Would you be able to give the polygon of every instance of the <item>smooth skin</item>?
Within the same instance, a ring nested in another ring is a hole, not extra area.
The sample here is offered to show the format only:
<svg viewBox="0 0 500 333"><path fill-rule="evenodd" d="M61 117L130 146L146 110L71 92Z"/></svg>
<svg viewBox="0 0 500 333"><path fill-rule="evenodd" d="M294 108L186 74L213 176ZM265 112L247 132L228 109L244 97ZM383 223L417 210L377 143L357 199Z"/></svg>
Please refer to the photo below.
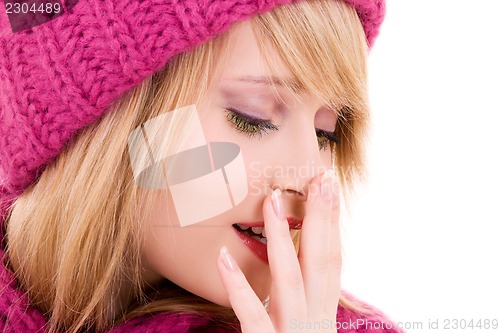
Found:
<svg viewBox="0 0 500 333"><path fill-rule="evenodd" d="M317 130L335 132L337 123L337 110L327 107L322 99L304 89L295 91L278 83L288 82L298 85L292 71L280 59L277 51L270 47L265 51L276 63L271 67L264 57L251 24L247 21L237 24L229 36L228 53L221 67L221 72L203 98L196 106L205 137L207 142L230 142L239 146L245 163L246 178L240 178L241 182L247 182L248 194L242 202L223 213L196 224L181 228L177 215L177 209L169 189L159 191L152 203L148 202L149 214L143 214L144 245L143 250L144 279L148 285L154 286L166 279L186 290L213 303L226 307L231 306L226 287L222 283L216 264L220 248L227 247L260 300L264 300L269 294L273 278L268 263L258 258L244 243L235 230L233 224L265 223L273 210L263 210L264 203L275 188L282 191L282 210L286 216L298 220L308 219L311 223L304 226L304 249L300 256L308 256L302 262L314 257L308 244L322 246L317 250L324 258L311 260L310 265L316 260L324 262L327 240L323 241L325 233L318 218L325 207L310 208L306 215L306 204L308 188L315 176L332 166L332 154L329 143L322 149L325 138L318 135ZM269 130L265 133L249 135L228 119L227 109L234 109L247 116L270 121L279 130ZM275 255L274 263L279 259L288 263L297 261L297 254L291 251ZM201 186L193 190L212 198L214 193L210 186ZM289 230L284 222L288 244L298 230ZM268 83L272 76L279 82L273 87ZM271 306L277 306L277 295L271 298ZM310 284L319 286L318 293L325 289L314 280ZM203 209L203 205L197 204L193 209ZM284 294L289 293L287 284ZM305 267L304 263L301 267L303 273ZM266 226L266 235L270 232ZM307 231L311 228L320 229Z"/></svg>
<svg viewBox="0 0 500 333"><path fill-rule="evenodd" d="M327 170L324 174L315 176L308 186L305 216L303 222L299 254L297 255L289 231L289 227L278 207L282 207L280 190L276 190L265 198L263 212L268 244L269 263L272 279L268 312L249 284L233 258L224 246L216 263L222 280L228 293L230 302L240 322L243 333L302 332L298 328L292 329L291 324L321 322L326 319L334 324L340 295L341 253L339 223L339 184L332 170ZM304 329L303 332L337 332L335 325L323 325L321 330Z"/></svg>

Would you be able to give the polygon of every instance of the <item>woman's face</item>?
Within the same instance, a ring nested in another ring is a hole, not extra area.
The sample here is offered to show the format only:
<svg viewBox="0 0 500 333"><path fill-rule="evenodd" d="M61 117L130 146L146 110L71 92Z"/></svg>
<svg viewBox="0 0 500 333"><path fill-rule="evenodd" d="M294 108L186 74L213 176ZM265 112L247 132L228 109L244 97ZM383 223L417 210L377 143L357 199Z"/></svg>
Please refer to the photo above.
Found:
<svg viewBox="0 0 500 333"><path fill-rule="evenodd" d="M266 261L266 247L261 241L249 239L248 234L251 229L246 227L263 225L262 203L275 187L282 190L285 214L292 224L303 221L307 185L314 175L330 167L332 158L328 133L334 132L337 118L335 111L325 108L319 100L299 89L294 92L277 83L275 91L269 81L270 71L260 51L250 23L246 22L237 25L230 38L230 52L220 80L216 82L206 101L197 105L197 110L204 134L207 142L229 142L238 145L244 162L246 178L239 180L247 183L248 193L241 202L218 215L188 226L181 226L170 189L162 192L154 202L153 214L144 222L145 242L143 253L146 280L152 284L164 278L168 279L183 288L208 300L224 306L229 306L227 294L220 280L216 264L220 248L225 245L238 263L257 295L263 300L268 294L271 281L269 267ZM273 71L273 76L285 82L292 82L292 74L283 64L279 63ZM213 188L209 186L199 186L194 190L193 197L206 196L207 200L215 200ZM197 202L189 208L197 212L207 207ZM270 56L279 60L277 53L270 49ZM241 230L247 228L243 233L235 228L236 223ZM291 236L298 231L291 229Z"/></svg>

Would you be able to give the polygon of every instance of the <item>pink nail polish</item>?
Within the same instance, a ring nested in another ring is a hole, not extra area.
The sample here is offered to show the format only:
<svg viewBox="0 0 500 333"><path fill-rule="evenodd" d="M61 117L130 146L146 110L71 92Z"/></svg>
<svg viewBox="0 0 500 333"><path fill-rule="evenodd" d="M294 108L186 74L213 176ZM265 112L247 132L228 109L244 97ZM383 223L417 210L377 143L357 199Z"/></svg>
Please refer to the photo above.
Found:
<svg viewBox="0 0 500 333"><path fill-rule="evenodd" d="M273 192L271 197L274 210L276 216L280 218L284 218L283 210L283 206L281 196L281 190L279 189L275 189Z"/></svg>
<svg viewBox="0 0 500 333"><path fill-rule="evenodd" d="M224 245L220 250L220 254L225 267L230 271L235 271L237 266L236 263L230 254L228 250Z"/></svg>

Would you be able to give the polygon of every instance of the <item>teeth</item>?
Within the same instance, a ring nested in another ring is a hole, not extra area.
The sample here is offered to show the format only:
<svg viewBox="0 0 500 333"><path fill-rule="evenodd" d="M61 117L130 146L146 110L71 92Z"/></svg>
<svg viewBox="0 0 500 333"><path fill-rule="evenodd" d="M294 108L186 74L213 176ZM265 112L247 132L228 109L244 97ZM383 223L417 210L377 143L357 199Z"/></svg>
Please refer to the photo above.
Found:
<svg viewBox="0 0 500 333"><path fill-rule="evenodd" d="M258 241L260 241L261 238L257 236L251 236L252 238Z"/></svg>
<svg viewBox="0 0 500 333"><path fill-rule="evenodd" d="M267 239L265 238L260 238L259 241L265 245L267 245Z"/></svg>
<svg viewBox="0 0 500 333"><path fill-rule="evenodd" d="M237 224L238 228L242 230L243 231L245 231L250 235L254 236L254 238L260 240L261 238L266 237L265 228L263 227L252 227L246 226L242 224ZM251 234L253 233L254 235Z"/></svg>
<svg viewBox="0 0 500 333"><path fill-rule="evenodd" d="M252 227L252 231L256 234L261 234L263 229L262 227Z"/></svg>

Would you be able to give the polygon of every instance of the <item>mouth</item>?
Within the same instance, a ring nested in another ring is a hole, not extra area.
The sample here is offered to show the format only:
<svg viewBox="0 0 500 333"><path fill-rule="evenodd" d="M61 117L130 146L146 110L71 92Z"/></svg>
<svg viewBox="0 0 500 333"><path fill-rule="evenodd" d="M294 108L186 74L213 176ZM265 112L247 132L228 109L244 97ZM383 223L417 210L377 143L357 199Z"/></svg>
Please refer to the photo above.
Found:
<svg viewBox="0 0 500 333"><path fill-rule="evenodd" d="M260 221L259 222L247 223L237 223L232 225L235 230L240 238L247 247L260 259L266 263L268 263L267 248L267 242L266 233L264 225L264 222ZM302 226L302 221L288 216L287 220L289 225L289 230L300 230Z"/></svg>
<svg viewBox="0 0 500 333"><path fill-rule="evenodd" d="M239 232L246 236L256 240L260 242L265 245L267 245L267 240L265 232L265 228L263 225L262 227L258 226L251 227L247 225L243 224L233 224L233 227Z"/></svg>

